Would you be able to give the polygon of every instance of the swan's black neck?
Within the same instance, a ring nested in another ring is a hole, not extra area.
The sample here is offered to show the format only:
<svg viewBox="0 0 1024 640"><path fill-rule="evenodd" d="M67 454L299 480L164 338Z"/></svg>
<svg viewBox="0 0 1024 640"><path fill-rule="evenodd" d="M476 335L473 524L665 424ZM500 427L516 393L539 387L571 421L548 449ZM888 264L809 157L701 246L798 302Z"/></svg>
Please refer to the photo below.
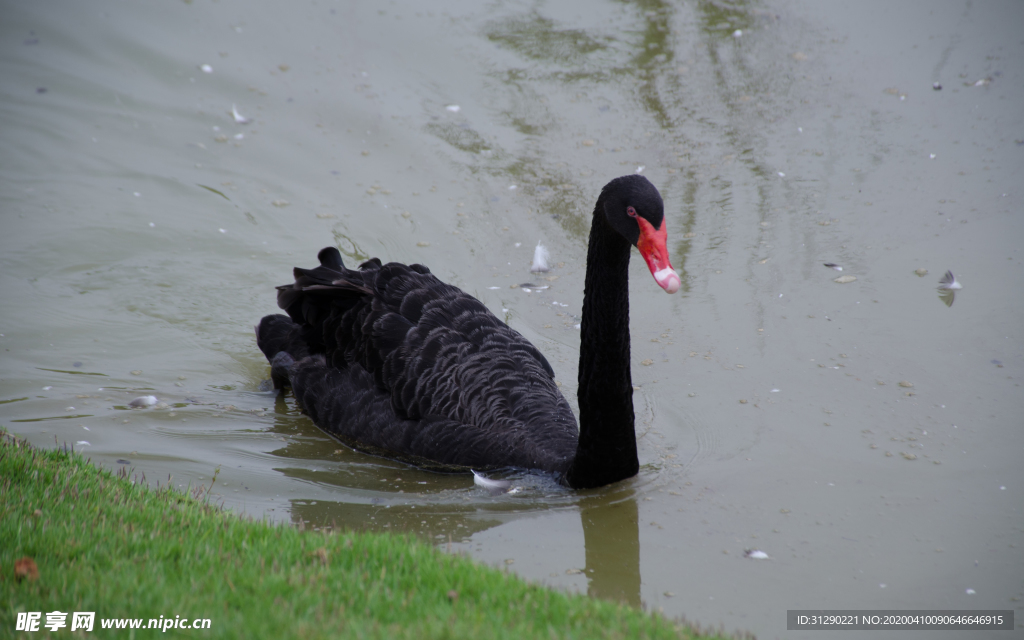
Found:
<svg viewBox="0 0 1024 640"><path fill-rule="evenodd" d="M631 387L628 285L628 268L631 245L606 221L603 193L596 206L590 236L581 327L581 341L578 380L578 398L580 414L580 432L576 456L565 476L566 483L575 489L601 486L636 475L639 470Z"/></svg>

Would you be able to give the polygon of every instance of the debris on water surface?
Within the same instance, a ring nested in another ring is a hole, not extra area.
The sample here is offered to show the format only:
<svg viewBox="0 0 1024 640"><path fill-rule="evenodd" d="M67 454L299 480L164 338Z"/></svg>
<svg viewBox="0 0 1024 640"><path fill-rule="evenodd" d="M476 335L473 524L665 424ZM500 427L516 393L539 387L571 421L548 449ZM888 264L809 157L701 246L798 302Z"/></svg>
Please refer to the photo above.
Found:
<svg viewBox="0 0 1024 640"><path fill-rule="evenodd" d="M237 124L248 124L252 122L252 119L244 116L239 113L234 103L230 112L234 119Z"/></svg>
<svg viewBox="0 0 1024 640"><path fill-rule="evenodd" d="M523 491L521 486L512 487L510 480L498 480L489 478L474 470L471 470L474 476L474 484L488 490L493 495L509 494L513 495ZM510 564L514 561L506 560L506 564Z"/></svg>
<svg viewBox="0 0 1024 640"><path fill-rule="evenodd" d="M939 289L952 290L957 290L962 289L962 285L957 282L951 271L947 271L939 282Z"/></svg>
<svg viewBox="0 0 1024 640"><path fill-rule="evenodd" d="M474 484L490 489L506 489L511 486L511 482L506 480L499 480L491 479L473 469L472 471L474 478Z"/></svg>
<svg viewBox="0 0 1024 640"><path fill-rule="evenodd" d="M837 271L841 271L843 270L842 266L839 265L835 263L827 262L829 263L824 263L824 266L831 268Z"/></svg>
<svg viewBox="0 0 1024 640"><path fill-rule="evenodd" d="M771 558L766 552L759 550L753 549L749 549L744 551L744 557L752 559L761 560L767 560Z"/></svg>
<svg viewBox="0 0 1024 640"><path fill-rule="evenodd" d="M456 105L452 104L454 105L449 105L445 107L447 111L455 113L459 112L462 108L458 105Z"/></svg>
<svg viewBox="0 0 1024 640"><path fill-rule="evenodd" d="M929 273L927 269L922 268L918 268L913 272L919 277L923 277Z"/></svg>
<svg viewBox="0 0 1024 640"><path fill-rule="evenodd" d="M932 85L933 90L934 90L938 91L942 89L942 85L940 83L936 82Z"/></svg>
<svg viewBox="0 0 1024 640"><path fill-rule="evenodd" d="M548 262L549 254L548 250L539 241L535 248L533 260L531 267L531 272L537 273L540 272L548 272L550 269Z"/></svg>
<svg viewBox="0 0 1024 640"><path fill-rule="evenodd" d="M158 403L158 399L152 395L138 397L129 402L129 406L135 408L143 408L152 406Z"/></svg>
<svg viewBox="0 0 1024 640"><path fill-rule="evenodd" d="M841 284L849 283L857 280L856 276L849 275L845 275L834 279L834 282Z"/></svg>
<svg viewBox="0 0 1024 640"><path fill-rule="evenodd" d="M916 454L905 452L901 452L900 455L907 460L916 460L917 458Z"/></svg>
<svg viewBox="0 0 1024 640"><path fill-rule="evenodd" d="M203 64L199 66L199 69L205 73L210 74L214 71L211 65L207 64Z"/></svg>
<svg viewBox="0 0 1024 640"><path fill-rule="evenodd" d="M903 380L898 383L899 386L905 388L912 388L914 387L913 383L909 382L910 381Z"/></svg>
<svg viewBox="0 0 1024 640"><path fill-rule="evenodd" d="M955 302L956 290L952 288L948 288L941 285L938 288L938 297L947 307L951 307L954 302ZM958 285L957 288L961 288Z"/></svg>

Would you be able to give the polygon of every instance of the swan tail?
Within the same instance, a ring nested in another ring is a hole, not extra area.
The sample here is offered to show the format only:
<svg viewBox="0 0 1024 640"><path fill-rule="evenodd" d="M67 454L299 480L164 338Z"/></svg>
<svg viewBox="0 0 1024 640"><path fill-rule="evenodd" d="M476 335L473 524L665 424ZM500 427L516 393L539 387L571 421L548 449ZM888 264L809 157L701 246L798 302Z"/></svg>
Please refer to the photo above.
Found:
<svg viewBox="0 0 1024 640"><path fill-rule="evenodd" d="M271 379L275 389L280 389L291 386L290 373L292 365L296 362L288 352L281 351L271 361Z"/></svg>
<svg viewBox="0 0 1024 640"><path fill-rule="evenodd" d="M290 368L295 361L302 359L309 355L309 349L304 339L302 328L286 316L278 314L264 317L256 327L257 343L259 347L271 364L271 378L276 389L290 386L289 377Z"/></svg>
<svg viewBox="0 0 1024 640"><path fill-rule="evenodd" d="M332 345L325 343L325 327L330 326L340 317L368 302L373 297L373 290L365 284L365 272L346 269L337 248L327 247L318 254L320 266L310 269L297 268L293 269L294 283L276 287L278 306L286 312L292 321L303 327L302 334L310 353L323 353L329 351ZM368 261L362 267L373 266L373 261Z"/></svg>

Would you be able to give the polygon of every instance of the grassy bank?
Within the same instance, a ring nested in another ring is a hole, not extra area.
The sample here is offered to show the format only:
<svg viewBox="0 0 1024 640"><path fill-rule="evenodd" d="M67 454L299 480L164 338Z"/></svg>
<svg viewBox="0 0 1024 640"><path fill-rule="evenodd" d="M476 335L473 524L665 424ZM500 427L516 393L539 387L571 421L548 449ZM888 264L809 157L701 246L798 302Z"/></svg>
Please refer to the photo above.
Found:
<svg viewBox="0 0 1024 640"><path fill-rule="evenodd" d="M447 555L417 540L385 534L311 532L239 518L169 488L151 489L92 466L78 454L34 449L8 435L0 435L0 636L14 636L18 612L42 612L40 630L24 637L38 637L51 633L44 626L47 612L96 612L93 633L71 632L72 615L54 635L142 637L162 632L154 630L101 630L101 619L140 618L144 628L150 618L210 619L209 630L168 629L170 635L215 637L484 638L695 638L692 631L665 619L616 604L549 590L459 556Z"/></svg>

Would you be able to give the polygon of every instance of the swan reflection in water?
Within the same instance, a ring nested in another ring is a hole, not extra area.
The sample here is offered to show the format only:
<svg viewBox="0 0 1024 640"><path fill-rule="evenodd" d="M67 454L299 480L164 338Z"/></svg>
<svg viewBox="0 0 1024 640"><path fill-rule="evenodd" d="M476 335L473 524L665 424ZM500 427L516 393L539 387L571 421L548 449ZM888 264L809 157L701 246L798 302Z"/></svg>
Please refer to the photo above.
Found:
<svg viewBox="0 0 1024 640"><path fill-rule="evenodd" d="M544 508L534 503L527 509L510 511L508 505L494 504L458 504L450 503L384 504L384 499L374 503L362 504L315 500L292 500L291 505L291 521L307 528L313 527L412 533L422 536L443 550L452 548L449 543L470 543L473 535L504 524L518 517L533 515ZM640 549L637 499L632 491L619 491L611 495L589 496L579 501L578 506L582 525L585 562L583 573L587 580L588 595L637 607L641 605ZM578 545L578 537L561 540L563 550L555 552L560 558L568 555L563 547ZM465 490L478 495L483 493L479 488Z"/></svg>
<svg viewBox="0 0 1024 640"><path fill-rule="evenodd" d="M335 444L292 404L291 399L280 393L275 400L274 419L269 432L281 446L267 453L281 461L273 466L283 475L345 497L341 500L322 499L324 491L317 491L315 498L291 500L288 507L291 522L307 529L332 529L413 534L443 550L465 549L475 535L517 520L547 513L578 511L584 538L569 534L555 539L554 564L568 556L583 542L585 559L583 567L559 567L560 578L567 569L583 569L589 595L638 607L641 603L640 554L637 493L630 481L582 495L559 485L547 474L533 473L514 477L514 486L528 485L529 489L514 495L492 495L485 489L474 485L471 475L431 473L389 460L369 456Z"/></svg>

